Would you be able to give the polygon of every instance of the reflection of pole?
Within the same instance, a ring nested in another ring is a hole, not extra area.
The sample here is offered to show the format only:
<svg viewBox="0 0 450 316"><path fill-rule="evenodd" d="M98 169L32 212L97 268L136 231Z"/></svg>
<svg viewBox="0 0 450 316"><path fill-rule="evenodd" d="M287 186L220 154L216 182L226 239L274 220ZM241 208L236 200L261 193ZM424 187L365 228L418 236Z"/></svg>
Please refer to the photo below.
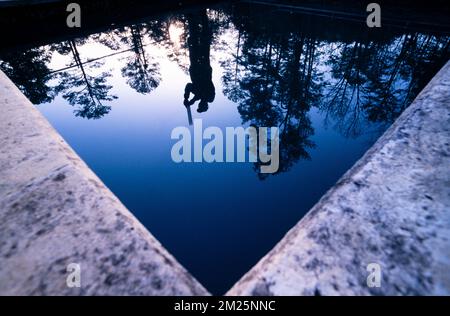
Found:
<svg viewBox="0 0 450 316"><path fill-rule="evenodd" d="M186 109L187 109L188 119L189 125L193 125L191 110L190 106L187 106Z"/></svg>

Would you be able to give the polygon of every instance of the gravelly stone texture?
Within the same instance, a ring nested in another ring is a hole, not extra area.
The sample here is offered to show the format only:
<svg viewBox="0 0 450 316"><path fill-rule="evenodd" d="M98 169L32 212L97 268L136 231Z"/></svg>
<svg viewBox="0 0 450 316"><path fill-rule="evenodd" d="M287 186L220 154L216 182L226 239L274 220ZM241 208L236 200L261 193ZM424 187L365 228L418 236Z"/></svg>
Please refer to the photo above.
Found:
<svg viewBox="0 0 450 316"><path fill-rule="evenodd" d="M298 224L249 272L229 291L227 295L430 295L437 294L450 295L450 62L448 62L395 123L361 159L338 182ZM369 288L366 282L368 274L366 268L369 263L378 263L381 267L381 288Z"/></svg>
<svg viewBox="0 0 450 316"><path fill-rule="evenodd" d="M207 291L187 272L133 216L86 165L5 75L0 70L0 288L0 295L206 295ZM69 288L66 284L67 273L66 268L69 263L79 263L81 267L81 288Z"/></svg>

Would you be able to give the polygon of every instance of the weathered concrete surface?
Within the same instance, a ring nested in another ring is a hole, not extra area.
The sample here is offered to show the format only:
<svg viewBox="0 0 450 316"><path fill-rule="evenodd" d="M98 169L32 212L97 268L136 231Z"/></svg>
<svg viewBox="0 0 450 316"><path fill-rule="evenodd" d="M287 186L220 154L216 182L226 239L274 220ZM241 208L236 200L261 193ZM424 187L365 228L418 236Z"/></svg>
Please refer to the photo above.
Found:
<svg viewBox="0 0 450 316"><path fill-rule="evenodd" d="M284 238L272 251L268 254L229 291L228 295L414 295L450 294L450 61L417 97L415 101L355 166L346 173L340 180ZM366 268L369 263L381 264L381 288L369 288L366 282L368 275Z"/></svg>
<svg viewBox="0 0 450 316"><path fill-rule="evenodd" d="M193 277L189 275L159 243L133 216L105 186L4 74L0 71L0 283L0 295L204 295L208 293ZM81 288L67 288L66 283L66 268L69 263L79 263L81 267Z"/></svg>

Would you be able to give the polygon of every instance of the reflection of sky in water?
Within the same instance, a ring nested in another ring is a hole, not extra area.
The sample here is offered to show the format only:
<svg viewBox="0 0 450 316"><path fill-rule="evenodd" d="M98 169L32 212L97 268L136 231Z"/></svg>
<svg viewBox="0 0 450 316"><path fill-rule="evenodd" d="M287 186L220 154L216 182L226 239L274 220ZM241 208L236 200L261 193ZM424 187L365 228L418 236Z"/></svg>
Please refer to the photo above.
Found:
<svg viewBox="0 0 450 316"><path fill-rule="evenodd" d="M308 139L315 144L315 148L306 148L312 160L299 160L287 171L259 181L251 163L196 163L174 164L170 156L171 148L175 141L169 138L174 127L187 125L187 116L183 101L184 87L190 80L189 74L179 66L190 67L186 47L183 43L183 24L174 20L169 28L170 49L147 38L143 39L144 49L151 63L158 63L161 82L150 94L139 94L129 86L120 70L134 54L131 50L119 53L91 40L77 46L82 61L108 56L99 60L103 64L96 69L85 63L86 71L93 76L106 71L112 75L106 81L112 88L110 94L119 97L112 101L102 101L103 105L111 105L111 111L100 119L90 120L75 116L73 112L75 108L59 95L50 103L38 105L39 109L75 150L134 214L189 271L214 294L223 293L279 241L284 235L363 154L380 134L379 124L362 124L360 136L347 138L334 127L335 122L325 120L325 113L313 107L307 112L314 132ZM223 95L223 68L220 63L236 53L238 42L237 31L231 26L219 36L211 50L211 63L216 96L205 113L196 113L198 103L192 106L193 118L203 118L203 126L234 127L241 125L242 120L236 104ZM317 69L324 72L323 81L331 81L330 66L326 64L330 51L337 51L336 42L317 47L321 54ZM54 70L66 67L74 61L70 54L64 56L54 52L49 67ZM239 66L243 72L250 71Z"/></svg>

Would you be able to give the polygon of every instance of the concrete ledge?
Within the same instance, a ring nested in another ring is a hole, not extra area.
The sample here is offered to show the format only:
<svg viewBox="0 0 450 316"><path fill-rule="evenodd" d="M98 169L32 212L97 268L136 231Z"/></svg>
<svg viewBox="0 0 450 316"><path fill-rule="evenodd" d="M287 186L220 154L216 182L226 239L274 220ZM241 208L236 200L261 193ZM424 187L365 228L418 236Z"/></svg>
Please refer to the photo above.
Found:
<svg viewBox="0 0 450 316"><path fill-rule="evenodd" d="M0 71L0 192L0 295L208 295L207 291L181 266L117 199L85 164L8 78ZM81 267L81 288L67 288L66 283L66 268L69 263L79 263Z"/></svg>
<svg viewBox="0 0 450 316"><path fill-rule="evenodd" d="M413 103L353 168L348 171L340 180L284 238L272 251L268 254L229 291L228 295L430 295L438 294L450 295L450 62L448 62L420 94ZM369 263L381 264L382 273L381 288L369 288L366 282L368 274L366 268Z"/></svg>

